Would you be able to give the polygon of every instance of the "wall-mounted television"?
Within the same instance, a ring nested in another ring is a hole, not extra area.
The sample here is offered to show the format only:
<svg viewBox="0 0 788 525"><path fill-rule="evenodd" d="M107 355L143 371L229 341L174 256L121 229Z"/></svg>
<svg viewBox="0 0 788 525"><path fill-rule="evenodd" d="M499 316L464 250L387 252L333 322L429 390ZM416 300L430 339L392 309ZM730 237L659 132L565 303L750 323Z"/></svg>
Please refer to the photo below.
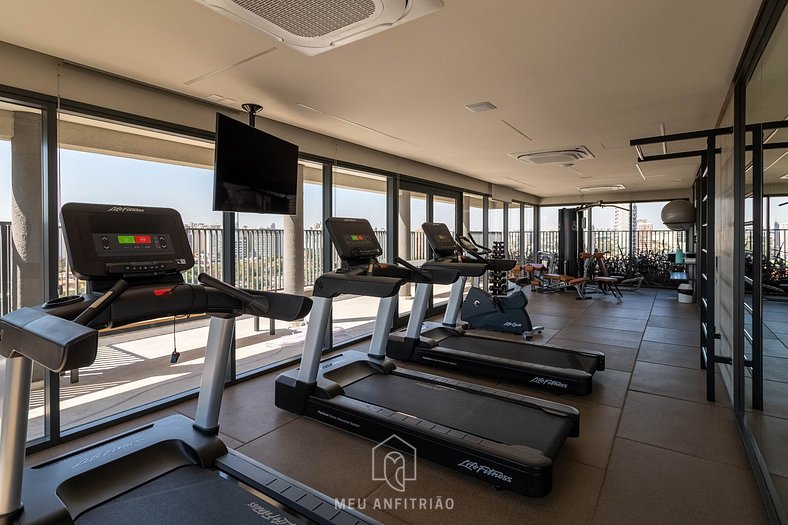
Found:
<svg viewBox="0 0 788 525"><path fill-rule="evenodd" d="M292 215L296 213L296 200L299 189L297 182L298 150L297 146L217 112L216 123L215 150L214 211L227 211Z"/></svg>

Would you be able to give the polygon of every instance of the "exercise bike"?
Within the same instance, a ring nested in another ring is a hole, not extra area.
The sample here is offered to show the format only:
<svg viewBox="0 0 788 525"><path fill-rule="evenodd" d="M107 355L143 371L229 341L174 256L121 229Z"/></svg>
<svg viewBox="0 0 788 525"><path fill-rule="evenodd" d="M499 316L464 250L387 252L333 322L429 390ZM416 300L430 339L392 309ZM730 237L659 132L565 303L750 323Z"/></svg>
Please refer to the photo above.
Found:
<svg viewBox="0 0 788 525"><path fill-rule="evenodd" d="M462 319L467 328L488 330L520 334L527 340L532 340L534 333L542 333L544 326L534 326L526 310L528 299L524 291L526 286L530 284L530 279L526 277L515 280L515 288L511 290L505 274L517 265L515 260L503 258L503 247L501 243L496 250L492 250L475 242L469 233L468 237L457 234L456 239L458 245L470 258L486 264L490 267L492 294L481 288L479 278L474 278L470 289L464 299L460 313ZM489 259L484 255L492 255Z"/></svg>

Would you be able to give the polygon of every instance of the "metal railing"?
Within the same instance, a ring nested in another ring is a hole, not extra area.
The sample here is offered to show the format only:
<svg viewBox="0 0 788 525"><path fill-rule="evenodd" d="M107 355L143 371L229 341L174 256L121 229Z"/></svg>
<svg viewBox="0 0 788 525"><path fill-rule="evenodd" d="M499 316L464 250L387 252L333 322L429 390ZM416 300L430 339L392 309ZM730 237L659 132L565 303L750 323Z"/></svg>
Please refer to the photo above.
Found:
<svg viewBox="0 0 788 525"><path fill-rule="evenodd" d="M236 281L241 286L258 289L278 290L283 288L284 259L283 254L284 231L276 229L241 229L236 230ZM594 245L599 251L609 252L611 256L628 256L634 253L664 253L675 250L678 245L685 246L685 233L668 230L633 230L630 245L630 231L596 230L594 234ZM220 227L187 226L187 235L194 251L195 266L183 275L187 281L194 282L201 271L221 277L222 269L222 232ZM8 313L15 303L12 257L11 226L9 222L0 222L0 314ZM322 262L323 230L304 230L304 254L305 284L310 287L323 270ZM774 229L762 234L762 240L771 258L788 259L788 229ZM59 291L61 295L82 293L85 285L73 276L65 258L61 255L59 267ZM411 249L410 260L424 260L427 254L423 231L411 231L410 235ZM558 252L558 230L540 231L540 250ZM510 232L508 238L509 256L519 258L519 232ZM533 232L525 231L526 260L530 260ZM387 232L380 230L375 232L382 246L387 250ZM489 232L488 244L504 239L502 232ZM750 229L746 233L745 246L752 246L754 233ZM481 242L482 232L471 232L475 239ZM334 253L334 267L339 265L338 256ZM66 253L61 239L60 254Z"/></svg>

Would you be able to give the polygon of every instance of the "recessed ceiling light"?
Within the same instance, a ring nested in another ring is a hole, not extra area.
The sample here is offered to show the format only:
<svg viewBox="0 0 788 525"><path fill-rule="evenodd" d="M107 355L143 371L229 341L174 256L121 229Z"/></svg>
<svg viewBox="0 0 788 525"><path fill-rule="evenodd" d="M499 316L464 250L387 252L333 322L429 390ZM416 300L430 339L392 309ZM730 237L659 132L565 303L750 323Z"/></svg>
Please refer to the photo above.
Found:
<svg viewBox="0 0 788 525"><path fill-rule="evenodd" d="M623 184L615 184L617 185L598 186L576 187L579 191L587 193L599 192L614 191L618 191L626 189Z"/></svg>
<svg viewBox="0 0 788 525"><path fill-rule="evenodd" d="M640 164L637 164L635 165L643 181L646 181L646 178L642 170L639 165Z"/></svg>
<svg viewBox="0 0 788 525"><path fill-rule="evenodd" d="M472 112L476 113L481 112L497 109L495 105L488 101L481 102L465 105L465 108Z"/></svg>
<svg viewBox="0 0 788 525"><path fill-rule="evenodd" d="M784 174L784 175L780 177L780 179L784 179L788 180L788 173Z"/></svg>

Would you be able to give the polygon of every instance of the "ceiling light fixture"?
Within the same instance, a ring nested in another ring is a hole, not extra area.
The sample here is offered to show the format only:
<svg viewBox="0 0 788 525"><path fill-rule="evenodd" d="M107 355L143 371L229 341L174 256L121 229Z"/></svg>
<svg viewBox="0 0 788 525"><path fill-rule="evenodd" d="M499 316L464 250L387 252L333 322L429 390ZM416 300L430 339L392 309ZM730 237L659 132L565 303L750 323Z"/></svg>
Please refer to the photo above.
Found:
<svg viewBox="0 0 788 525"><path fill-rule="evenodd" d="M497 109L497 106L488 101L484 101L482 102L465 105L464 107L470 111L475 113L487 111Z"/></svg>
<svg viewBox="0 0 788 525"><path fill-rule="evenodd" d="M665 136L665 127L664 123L660 123L660 131L662 136ZM663 154L667 155L667 149L666 142L662 141L662 146Z"/></svg>
<svg viewBox="0 0 788 525"><path fill-rule="evenodd" d="M577 187L578 191L586 193L591 193L606 192L610 191L612 192L627 189L623 184L614 184L616 185L598 186Z"/></svg>
<svg viewBox="0 0 788 525"><path fill-rule="evenodd" d="M639 165L640 164L637 164L635 165L643 181L646 181L646 178L642 170Z"/></svg>

